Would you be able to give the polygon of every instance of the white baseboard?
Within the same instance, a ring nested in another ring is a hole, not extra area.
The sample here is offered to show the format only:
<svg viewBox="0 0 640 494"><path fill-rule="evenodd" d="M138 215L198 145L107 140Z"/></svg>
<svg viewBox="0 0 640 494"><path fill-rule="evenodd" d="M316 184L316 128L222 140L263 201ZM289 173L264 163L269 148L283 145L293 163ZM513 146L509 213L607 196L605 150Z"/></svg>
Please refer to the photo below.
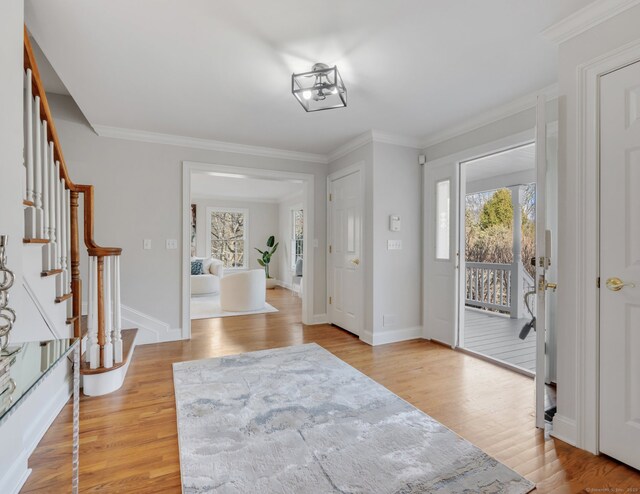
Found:
<svg viewBox="0 0 640 494"><path fill-rule="evenodd" d="M553 428L550 435L573 446L577 446L577 425L575 420L572 420L556 413L553 419Z"/></svg>
<svg viewBox="0 0 640 494"><path fill-rule="evenodd" d="M311 324L314 325L327 324L328 322L328 318L326 313L322 314L313 314Z"/></svg>
<svg viewBox="0 0 640 494"><path fill-rule="evenodd" d="M124 305L121 305L122 323L122 328L139 328L136 340L137 345L178 340L182 338L182 334L181 329L173 329L167 324L147 314Z"/></svg>
<svg viewBox="0 0 640 494"><path fill-rule="evenodd" d="M364 331L360 336L361 340L373 346L404 341L414 339L422 339L422 326L415 326L415 327L392 329L383 329L375 331L376 332Z"/></svg>
<svg viewBox="0 0 640 494"><path fill-rule="evenodd" d="M123 329L135 328L139 329L136 341L136 345L174 341L183 339L181 328L171 328L168 324L142 312L125 305L121 305L122 325ZM82 312L85 316L88 311L86 302L82 303Z"/></svg>

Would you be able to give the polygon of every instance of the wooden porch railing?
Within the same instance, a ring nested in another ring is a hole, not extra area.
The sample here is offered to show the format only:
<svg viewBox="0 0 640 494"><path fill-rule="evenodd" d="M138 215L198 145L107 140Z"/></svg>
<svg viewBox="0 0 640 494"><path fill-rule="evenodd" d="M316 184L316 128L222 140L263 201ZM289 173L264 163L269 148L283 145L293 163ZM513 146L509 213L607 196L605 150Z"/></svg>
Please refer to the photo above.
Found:
<svg viewBox="0 0 640 494"><path fill-rule="evenodd" d="M91 369L109 369L122 362L121 318L120 311L120 248L102 247L94 241L94 195L93 186L76 184L70 177L28 34L25 25L24 34L24 52L25 88L24 107L25 139L24 152L25 178L25 243L43 244L43 271L58 273L55 302L64 303L71 299L68 322L73 324L75 337L82 337L82 282L80 264L79 216L80 194L84 200L83 220L84 228L84 242L89 256L88 347L85 357Z"/></svg>

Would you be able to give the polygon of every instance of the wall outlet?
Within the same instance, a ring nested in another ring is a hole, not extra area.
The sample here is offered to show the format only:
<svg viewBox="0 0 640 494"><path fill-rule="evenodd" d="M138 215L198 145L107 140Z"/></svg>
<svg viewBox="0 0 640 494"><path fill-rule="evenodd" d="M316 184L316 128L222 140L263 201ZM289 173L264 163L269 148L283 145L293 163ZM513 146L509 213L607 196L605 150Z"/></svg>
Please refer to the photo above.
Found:
<svg viewBox="0 0 640 494"><path fill-rule="evenodd" d="M166 249L169 250L176 250L177 248L177 239L166 239Z"/></svg>
<svg viewBox="0 0 640 494"><path fill-rule="evenodd" d="M143 249L146 250L150 250L152 247L151 239L144 239L143 242Z"/></svg>
<svg viewBox="0 0 640 494"><path fill-rule="evenodd" d="M383 317L383 327L393 326L397 324L397 315L393 314L384 314Z"/></svg>
<svg viewBox="0 0 640 494"><path fill-rule="evenodd" d="M402 248L402 241L398 239L393 239L395 240L388 240L387 249L390 250L401 250Z"/></svg>

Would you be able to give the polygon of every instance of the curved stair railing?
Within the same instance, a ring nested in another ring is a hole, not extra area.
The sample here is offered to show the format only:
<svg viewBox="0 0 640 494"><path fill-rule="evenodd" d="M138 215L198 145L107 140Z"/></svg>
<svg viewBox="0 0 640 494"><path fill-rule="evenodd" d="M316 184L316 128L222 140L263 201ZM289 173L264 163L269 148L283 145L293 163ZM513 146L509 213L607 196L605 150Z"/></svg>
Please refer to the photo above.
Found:
<svg viewBox="0 0 640 494"><path fill-rule="evenodd" d="M73 324L74 337L83 337L82 296L82 284L80 264L79 213L80 196L83 195L83 212L84 242L89 258L88 283L87 347L83 366L91 373L104 372L124 365L120 303L120 259L122 248L100 247L94 240L94 190L92 185L81 185L74 183L69 174L27 31L24 27L24 138L25 194L23 203L25 207L25 243L42 244L43 254L42 276L57 276L55 303L66 303L68 308L67 324Z"/></svg>

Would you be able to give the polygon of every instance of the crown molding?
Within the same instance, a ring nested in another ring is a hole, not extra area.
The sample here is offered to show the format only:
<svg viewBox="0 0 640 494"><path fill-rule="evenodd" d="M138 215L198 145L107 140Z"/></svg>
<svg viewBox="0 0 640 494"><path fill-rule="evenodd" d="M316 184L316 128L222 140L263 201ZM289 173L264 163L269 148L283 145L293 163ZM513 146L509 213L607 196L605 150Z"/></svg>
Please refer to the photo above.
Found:
<svg viewBox="0 0 640 494"><path fill-rule="evenodd" d="M565 42L621 13L630 8L640 4L640 0L597 0L544 30L541 35L548 40L560 44Z"/></svg>
<svg viewBox="0 0 640 494"><path fill-rule="evenodd" d="M367 144L372 142L396 145L418 149L421 147L421 141L417 139L397 134L390 133L372 129L358 136L342 145L327 155L328 162L332 162Z"/></svg>
<svg viewBox="0 0 640 494"><path fill-rule="evenodd" d="M503 105L494 108L476 116L465 120L463 123L429 135L422 140L419 147L424 149L475 130L521 112L535 107L537 102L537 97L543 95L548 99L555 99L558 95L558 87L556 83L542 89L526 95Z"/></svg>
<svg viewBox="0 0 640 494"><path fill-rule="evenodd" d="M194 194L190 197L192 202L204 201L213 202L230 202L242 204L242 203L273 204L279 204L282 199L274 198L263 198L255 197L246 198L248 197L226 196L213 194L209 195L203 194ZM225 207L224 205L219 207Z"/></svg>
<svg viewBox="0 0 640 494"><path fill-rule="evenodd" d="M113 138L152 143L232 153L236 153L270 158L303 161L323 164L327 164L328 160L326 155L293 151L281 149L241 144L198 138L151 132L139 130L99 125L91 126L99 136Z"/></svg>
<svg viewBox="0 0 640 494"><path fill-rule="evenodd" d="M373 141L372 131L368 131L348 141L334 150L328 154L327 158L329 163L337 160L345 156L351 152Z"/></svg>

